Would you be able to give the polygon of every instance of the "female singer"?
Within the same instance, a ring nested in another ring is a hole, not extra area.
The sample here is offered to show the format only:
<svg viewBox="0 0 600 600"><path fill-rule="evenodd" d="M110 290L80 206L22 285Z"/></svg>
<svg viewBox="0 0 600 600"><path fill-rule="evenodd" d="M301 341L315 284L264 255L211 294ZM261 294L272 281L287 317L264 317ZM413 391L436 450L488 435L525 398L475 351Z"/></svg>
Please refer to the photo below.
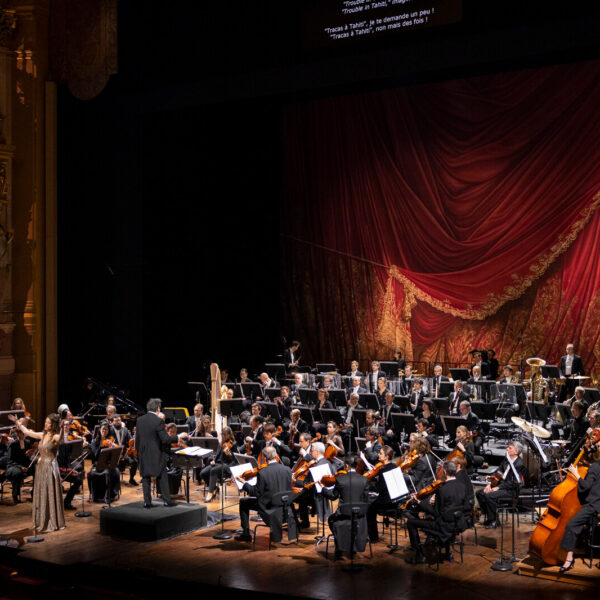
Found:
<svg viewBox="0 0 600 600"><path fill-rule="evenodd" d="M35 432L26 427L13 415L9 415L9 418L19 430L29 437L39 440L39 458L36 468L36 475L34 480L33 503L34 527L41 532L49 532L64 528L65 524L61 481L57 459L57 455L60 442L61 430L60 416L53 412L46 418L43 432Z"/></svg>
<svg viewBox="0 0 600 600"><path fill-rule="evenodd" d="M221 443L218 448L214 458L200 473L200 477L208 486L208 492L204 502L210 502L218 497L219 493L219 489L217 485L219 477L226 477L230 474L229 467L237 462L232 454L236 449L236 443L234 435L230 427L224 427Z"/></svg>
<svg viewBox="0 0 600 600"><path fill-rule="evenodd" d="M323 441L325 445L332 444L337 448L337 456L343 456L345 453L344 445L341 437L338 432L338 428L336 422L330 420L327 424L327 432L325 437Z"/></svg>

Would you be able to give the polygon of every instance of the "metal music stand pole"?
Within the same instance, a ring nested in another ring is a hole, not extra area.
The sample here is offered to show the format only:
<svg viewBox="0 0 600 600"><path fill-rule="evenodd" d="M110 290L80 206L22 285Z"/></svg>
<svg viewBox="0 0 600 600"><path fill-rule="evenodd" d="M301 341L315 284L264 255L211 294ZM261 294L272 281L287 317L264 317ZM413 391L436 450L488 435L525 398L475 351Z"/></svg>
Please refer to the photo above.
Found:
<svg viewBox="0 0 600 600"><path fill-rule="evenodd" d="M226 490L225 487L224 469L224 465L222 462L221 467L221 532L214 535L212 539L224 540L232 538L232 533L224 531L224 503ZM221 438L219 442L221 445L223 442L223 416L220 410L220 405L219 407L219 411L221 422ZM221 446L222 453L224 453L223 447Z"/></svg>

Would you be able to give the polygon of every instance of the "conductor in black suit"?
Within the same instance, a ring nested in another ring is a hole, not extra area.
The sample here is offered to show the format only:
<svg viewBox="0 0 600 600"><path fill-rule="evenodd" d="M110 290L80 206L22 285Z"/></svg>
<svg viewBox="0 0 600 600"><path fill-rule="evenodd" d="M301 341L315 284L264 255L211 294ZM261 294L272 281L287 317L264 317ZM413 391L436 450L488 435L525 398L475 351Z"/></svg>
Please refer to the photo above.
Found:
<svg viewBox="0 0 600 600"><path fill-rule="evenodd" d="M271 528L271 541L280 542L282 538L282 507L273 505L273 497L277 494L284 492L289 492L291 502L292 494L292 474L290 469L277 461L277 453L274 447L270 446L263 449L263 456L267 461L267 466L258 470L257 481L255 487L245 482L242 489L248 493L250 497L240 498L239 507L242 533L234 537L239 541L252 541L249 529L249 510L256 510L264 521ZM288 525L288 539L297 538L296 525L291 509L288 509L287 521Z"/></svg>
<svg viewBox="0 0 600 600"><path fill-rule="evenodd" d="M152 508L151 487L151 478L156 477L156 486L160 493L165 506L173 506L178 503L172 501L170 494L166 467L168 455L163 451L172 443L177 443L180 438L188 438L188 433L182 433L177 436L169 436L165 430L165 420L159 416L162 401L158 398L151 398L147 403L147 414L138 419L136 426L135 446L138 452L139 467L142 480L144 503L145 508Z"/></svg>

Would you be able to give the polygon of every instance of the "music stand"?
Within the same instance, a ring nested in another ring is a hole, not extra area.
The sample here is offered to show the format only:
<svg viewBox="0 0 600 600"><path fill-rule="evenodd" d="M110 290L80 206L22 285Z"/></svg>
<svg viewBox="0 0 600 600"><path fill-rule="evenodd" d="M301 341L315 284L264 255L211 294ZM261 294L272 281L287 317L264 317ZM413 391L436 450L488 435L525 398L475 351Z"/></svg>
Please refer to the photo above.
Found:
<svg viewBox="0 0 600 600"><path fill-rule="evenodd" d="M333 421L339 424L343 423L343 419L339 410L335 409L318 409L321 417L321 422L325 424L329 421Z"/></svg>
<svg viewBox="0 0 600 600"><path fill-rule="evenodd" d="M300 397L301 403L307 406L314 406L317 402L317 390L309 388L301 388L298 390Z"/></svg>
<svg viewBox="0 0 600 600"><path fill-rule="evenodd" d="M380 361L380 368L379 370L385 373L387 378L398 377L399 369L397 361Z"/></svg>
<svg viewBox="0 0 600 600"><path fill-rule="evenodd" d="M219 442L218 438L212 437L193 437L188 439L190 440L192 446L197 446L211 450L215 452L217 451L219 446Z"/></svg>
<svg viewBox="0 0 600 600"><path fill-rule="evenodd" d="M15 415L19 419L25 417L25 411L21 410L11 410L7 411L0 411L0 430L5 429L10 429L14 427L14 423L8 419L8 415Z"/></svg>
<svg viewBox="0 0 600 600"><path fill-rule="evenodd" d="M252 399L258 396L261 396L261 388L260 383L256 382L246 382L242 384L243 397Z"/></svg>
<svg viewBox="0 0 600 600"><path fill-rule="evenodd" d="M401 432L404 432L407 437L411 433L416 431L415 420L414 416L412 414L398 413L393 413L392 411L391 415L393 426L394 431L398 433L400 437Z"/></svg>
<svg viewBox="0 0 600 600"><path fill-rule="evenodd" d="M450 414L450 402L449 398L434 398L433 401L436 411L439 416L444 416Z"/></svg>
<svg viewBox="0 0 600 600"><path fill-rule="evenodd" d="M341 407L347 404L346 392L342 389L335 389L329 391L329 401L335 406Z"/></svg>
<svg viewBox="0 0 600 600"><path fill-rule="evenodd" d="M245 454L237 453L233 453L234 456L239 464L250 464L253 469L258 469L258 464L257 460L254 456Z"/></svg>
<svg viewBox="0 0 600 600"><path fill-rule="evenodd" d="M176 427L177 434L184 433L188 433L189 431L188 425L186 424L181 424L183 425L177 424Z"/></svg>
<svg viewBox="0 0 600 600"><path fill-rule="evenodd" d="M242 412L244 407L244 403L243 399L239 398L234 398L232 399L228 399L220 400L219 405L219 410L221 415L227 417L238 416Z"/></svg>
<svg viewBox="0 0 600 600"><path fill-rule="evenodd" d="M261 415L266 416L270 416L276 421L281 421L281 417L278 405L272 402L257 401L257 402L261 407Z"/></svg>
<svg viewBox="0 0 600 600"><path fill-rule="evenodd" d="M300 410L302 420L306 421L311 427L314 423L314 419L312 409L308 407L302 406L297 406L293 408L298 408L298 410Z"/></svg>
<svg viewBox="0 0 600 600"><path fill-rule="evenodd" d="M450 416L444 415L440 417L442 422L443 427L446 432L449 436L449 439L454 439L456 435L456 430L459 425L464 424L465 420L462 416Z"/></svg>
<svg viewBox="0 0 600 600"><path fill-rule="evenodd" d="M450 368L449 370L454 381L460 380L466 382L470 377L470 373L468 369L464 368ZM442 382L441 385L442 385L448 382Z"/></svg>
<svg viewBox="0 0 600 600"><path fill-rule="evenodd" d="M357 429L357 433L365 425L366 421L366 414L367 410L363 409L357 409L353 409L352 414L352 420L355 421L355 425Z"/></svg>
<svg viewBox="0 0 600 600"><path fill-rule="evenodd" d="M454 384L455 383L451 382L444 381L440 383L438 391L438 398L448 398L451 392L454 391Z"/></svg>
<svg viewBox="0 0 600 600"><path fill-rule="evenodd" d="M559 379L560 377L558 366L554 365L545 365L541 367L541 374L544 379Z"/></svg>
<svg viewBox="0 0 600 600"><path fill-rule="evenodd" d="M355 435L355 440L359 454L365 450L367 440L365 439L367 438L360 437L356 437Z"/></svg>
<svg viewBox="0 0 600 600"><path fill-rule="evenodd" d="M402 412L407 413L411 413L410 396L400 395L395 397L395 404L397 400L398 407L400 408Z"/></svg>
<svg viewBox="0 0 600 600"><path fill-rule="evenodd" d="M379 404L376 395L372 393L359 394L359 402L364 406L374 411L379 411Z"/></svg>
<svg viewBox="0 0 600 600"><path fill-rule="evenodd" d="M100 450L96 466L96 471L99 472L105 471L106 485L106 491L105 500L110 510L111 505L110 498L111 494L110 483L110 471L117 468L124 448L122 445L110 448L104 448Z"/></svg>
<svg viewBox="0 0 600 600"><path fill-rule="evenodd" d="M487 402L491 397L492 392L491 388L497 384L494 380L481 380L467 385L478 386L478 394L480 389L483 393L479 396L485 398Z"/></svg>
<svg viewBox="0 0 600 600"><path fill-rule="evenodd" d="M590 406L595 403L600 402L600 392L595 388L589 388L584 388L585 392L584 398L587 399Z"/></svg>
<svg viewBox="0 0 600 600"><path fill-rule="evenodd" d="M572 421L572 416L571 407L567 405L556 403L555 405L561 417L564 426L566 426L568 422Z"/></svg>
<svg viewBox="0 0 600 600"><path fill-rule="evenodd" d="M272 378L277 381L280 377L281 378L285 377L286 373L285 364L281 363L265 363L265 372Z"/></svg>
<svg viewBox="0 0 600 600"><path fill-rule="evenodd" d="M209 397L208 391L204 382L195 382L191 381L187 382L188 388L194 393L195 399L195 403L198 403L200 400L200 398L205 399Z"/></svg>
<svg viewBox="0 0 600 600"><path fill-rule="evenodd" d="M335 364L331 363L317 363L316 366L318 374L329 374L336 373L339 371L338 370Z"/></svg>

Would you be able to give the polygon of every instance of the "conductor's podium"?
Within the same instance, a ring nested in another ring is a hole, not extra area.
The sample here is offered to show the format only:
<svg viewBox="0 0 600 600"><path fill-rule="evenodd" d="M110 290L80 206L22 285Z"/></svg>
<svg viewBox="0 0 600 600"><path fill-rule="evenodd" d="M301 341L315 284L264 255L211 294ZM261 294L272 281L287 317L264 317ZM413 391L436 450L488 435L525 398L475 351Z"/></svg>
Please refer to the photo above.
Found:
<svg viewBox="0 0 600 600"><path fill-rule="evenodd" d="M122 506L106 507L100 511L100 533L106 535L144 542L165 539L191 532L206 526L207 522L207 510L206 506L193 503L181 503L173 507L164 507L162 501L154 499L152 509L145 509L142 501L130 503Z"/></svg>

